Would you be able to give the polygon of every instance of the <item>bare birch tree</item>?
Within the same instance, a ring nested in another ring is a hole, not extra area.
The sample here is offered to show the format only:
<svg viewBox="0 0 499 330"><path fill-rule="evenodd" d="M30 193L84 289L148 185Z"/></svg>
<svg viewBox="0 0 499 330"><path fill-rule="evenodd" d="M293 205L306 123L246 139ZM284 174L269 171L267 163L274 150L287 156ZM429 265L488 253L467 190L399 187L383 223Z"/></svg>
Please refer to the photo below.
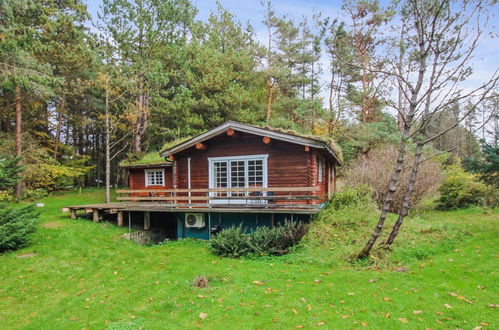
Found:
<svg viewBox="0 0 499 330"><path fill-rule="evenodd" d="M410 180L398 219L385 245L392 244L410 207L410 198L418 172L418 166L422 160L422 147L459 125L480 104L489 97L498 80L498 73L496 67L488 80L477 86L469 87L468 80L472 73L473 58L487 26L487 11L495 5L493 1L471 0L454 1L450 0L406 0L399 4L398 12L400 16L395 18L394 25L404 20L405 34L401 39L404 49L403 53L384 48L386 68L376 71L403 94L403 102L392 100L390 94L386 98L387 104L394 108L403 122L402 135L399 146L399 154L379 219L370 238L358 255L358 259L367 257L382 232L394 193L397 189L399 178L403 167L408 142L412 139L416 144L416 156L411 168ZM451 105L469 100L471 105L454 124L443 128L437 133L427 137L426 128L435 118L436 114ZM403 108L399 108L400 104L408 104Z"/></svg>

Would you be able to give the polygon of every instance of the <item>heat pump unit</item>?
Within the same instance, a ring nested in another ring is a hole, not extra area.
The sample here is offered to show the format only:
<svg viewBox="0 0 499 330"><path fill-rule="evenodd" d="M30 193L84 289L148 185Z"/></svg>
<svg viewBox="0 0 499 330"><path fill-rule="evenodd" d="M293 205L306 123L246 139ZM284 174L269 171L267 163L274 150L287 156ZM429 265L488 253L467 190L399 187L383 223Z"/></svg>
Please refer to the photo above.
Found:
<svg viewBox="0 0 499 330"><path fill-rule="evenodd" d="M188 228L201 228L205 227L205 223L204 214L202 213L186 213L185 218L185 226Z"/></svg>

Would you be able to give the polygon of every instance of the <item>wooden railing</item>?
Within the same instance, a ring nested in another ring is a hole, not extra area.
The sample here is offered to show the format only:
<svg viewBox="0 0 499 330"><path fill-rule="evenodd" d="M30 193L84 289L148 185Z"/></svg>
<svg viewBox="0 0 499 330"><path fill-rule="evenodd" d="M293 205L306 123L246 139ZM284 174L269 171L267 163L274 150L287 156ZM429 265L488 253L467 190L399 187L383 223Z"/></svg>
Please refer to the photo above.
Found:
<svg viewBox="0 0 499 330"><path fill-rule="evenodd" d="M203 189L143 189L117 190L117 193L130 195L125 197L117 197L117 201L148 202L170 204L175 207L242 207L265 208L317 208L320 201L321 197L314 193L319 192L319 187L275 187L269 188L253 187L251 188L225 188Z"/></svg>

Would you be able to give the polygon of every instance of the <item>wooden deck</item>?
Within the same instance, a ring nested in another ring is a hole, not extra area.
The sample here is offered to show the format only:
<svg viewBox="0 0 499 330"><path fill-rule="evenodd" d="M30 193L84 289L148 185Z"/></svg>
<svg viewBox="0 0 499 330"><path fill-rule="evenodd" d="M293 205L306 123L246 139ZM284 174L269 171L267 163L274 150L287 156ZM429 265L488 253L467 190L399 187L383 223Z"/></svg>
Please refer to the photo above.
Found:
<svg viewBox="0 0 499 330"><path fill-rule="evenodd" d="M108 211L111 213L117 213L120 211L131 212L135 211L150 212L202 212L233 213L284 213L307 214L316 214L319 210L318 205L311 206L307 205L300 205L300 208L283 205L278 205L244 204L240 205L234 204L227 205L223 204L205 205L207 204L180 204L158 203L132 202L114 202L110 203L91 204L67 206L63 208L63 212L70 212L71 215L78 210L85 210L86 213L91 213L95 211Z"/></svg>
<svg viewBox="0 0 499 330"><path fill-rule="evenodd" d="M94 221L99 222L101 212L116 214L119 227L123 225L123 212L144 212L144 220L148 222L150 212L181 213L191 212L208 213L241 213L264 214L314 214L319 212L321 206L319 197L312 194L319 189L315 187L277 187L269 188L255 187L253 188L245 188L229 189L225 188L207 189L168 189L120 190L116 191L121 194L127 194L131 197L118 197L118 202L67 206L63 208L63 212L69 212L71 218L75 220L78 216L77 212L83 210L87 213L91 213Z"/></svg>

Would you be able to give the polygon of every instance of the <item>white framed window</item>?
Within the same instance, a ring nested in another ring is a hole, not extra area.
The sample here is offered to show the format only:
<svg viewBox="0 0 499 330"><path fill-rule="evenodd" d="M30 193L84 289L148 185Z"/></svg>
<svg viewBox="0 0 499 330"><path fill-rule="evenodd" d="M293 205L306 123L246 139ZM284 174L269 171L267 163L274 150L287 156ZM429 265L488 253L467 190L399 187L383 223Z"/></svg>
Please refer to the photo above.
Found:
<svg viewBox="0 0 499 330"><path fill-rule="evenodd" d="M320 157L318 157L317 160L317 175L318 175L317 180L320 184L321 183L323 182L324 168L324 160Z"/></svg>
<svg viewBox="0 0 499 330"><path fill-rule="evenodd" d="M214 157L208 158L209 166L209 189L220 188L248 188L259 187L268 188L267 164L268 154L263 155L253 155L222 157ZM220 197L231 196L247 196L248 192L211 192L210 196ZM238 203L238 200L211 200L210 203Z"/></svg>
<svg viewBox="0 0 499 330"><path fill-rule="evenodd" d="M165 184L165 173L164 169L146 169L145 172L145 186L164 186Z"/></svg>

